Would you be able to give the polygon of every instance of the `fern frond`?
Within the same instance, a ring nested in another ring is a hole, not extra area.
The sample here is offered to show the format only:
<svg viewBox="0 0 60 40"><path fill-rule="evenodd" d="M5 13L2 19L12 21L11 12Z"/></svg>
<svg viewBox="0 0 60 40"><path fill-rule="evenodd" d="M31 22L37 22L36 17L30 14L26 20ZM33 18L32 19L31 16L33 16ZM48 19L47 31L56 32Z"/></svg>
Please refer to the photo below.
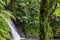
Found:
<svg viewBox="0 0 60 40"><path fill-rule="evenodd" d="M1 11L0 13L0 17L1 17L8 20L8 19L13 18L15 21L15 17L11 14L13 13L9 11Z"/></svg>

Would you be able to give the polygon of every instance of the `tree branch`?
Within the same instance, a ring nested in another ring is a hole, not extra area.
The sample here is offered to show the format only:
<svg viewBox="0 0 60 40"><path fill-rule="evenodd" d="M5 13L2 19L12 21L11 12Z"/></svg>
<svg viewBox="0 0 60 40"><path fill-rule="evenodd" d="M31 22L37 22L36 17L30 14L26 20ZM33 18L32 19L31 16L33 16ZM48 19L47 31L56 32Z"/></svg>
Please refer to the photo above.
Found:
<svg viewBox="0 0 60 40"><path fill-rule="evenodd" d="M5 7L7 7L2 3L0 2L1 5Z"/></svg>

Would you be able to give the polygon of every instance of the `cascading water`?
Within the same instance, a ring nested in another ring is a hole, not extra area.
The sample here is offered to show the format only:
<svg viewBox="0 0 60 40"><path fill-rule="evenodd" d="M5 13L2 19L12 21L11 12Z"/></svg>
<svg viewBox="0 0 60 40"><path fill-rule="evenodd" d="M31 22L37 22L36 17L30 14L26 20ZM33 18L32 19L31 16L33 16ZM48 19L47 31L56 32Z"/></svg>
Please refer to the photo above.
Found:
<svg viewBox="0 0 60 40"><path fill-rule="evenodd" d="M11 34L13 38L13 40L20 40L21 38L18 33L13 23L11 22L13 21L9 21L8 23L10 27L11 31Z"/></svg>
<svg viewBox="0 0 60 40"><path fill-rule="evenodd" d="M13 38L11 39L14 40L19 40L24 39L26 38L21 38L21 37L18 33L16 28L15 27L15 26L11 20L6 20L5 18L5 20L8 24L11 30L11 34Z"/></svg>

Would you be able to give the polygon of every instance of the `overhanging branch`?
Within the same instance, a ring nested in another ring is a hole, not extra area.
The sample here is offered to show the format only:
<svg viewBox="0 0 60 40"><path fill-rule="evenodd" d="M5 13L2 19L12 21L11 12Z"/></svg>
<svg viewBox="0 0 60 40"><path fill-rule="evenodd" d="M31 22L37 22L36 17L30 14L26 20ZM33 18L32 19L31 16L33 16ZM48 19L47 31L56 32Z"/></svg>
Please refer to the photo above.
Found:
<svg viewBox="0 0 60 40"><path fill-rule="evenodd" d="M1 5L5 7L7 7L2 3L0 2Z"/></svg>

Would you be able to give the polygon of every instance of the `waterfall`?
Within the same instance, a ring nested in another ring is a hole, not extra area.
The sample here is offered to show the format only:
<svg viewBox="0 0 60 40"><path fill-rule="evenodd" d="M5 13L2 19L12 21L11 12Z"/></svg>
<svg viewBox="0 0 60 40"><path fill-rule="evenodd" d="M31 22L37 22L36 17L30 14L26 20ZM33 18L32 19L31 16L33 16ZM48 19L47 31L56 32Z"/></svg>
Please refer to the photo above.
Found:
<svg viewBox="0 0 60 40"><path fill-rule="evenodd" d="M19 40L24 39L26 38L21 38L21 36L19 35L15 26L11 20L5 20L8 24L11 30L11 34L13 38L11 39L14 40Z"/></svg>
<svg viewBox="0 0 60 40"><path fill-rule="evenodd" d="M20 40L21 38L18 33L17 30L14 25L12 21L9 21L8 24L11 30L11 34L13 38L13 40Z"/></svg>

